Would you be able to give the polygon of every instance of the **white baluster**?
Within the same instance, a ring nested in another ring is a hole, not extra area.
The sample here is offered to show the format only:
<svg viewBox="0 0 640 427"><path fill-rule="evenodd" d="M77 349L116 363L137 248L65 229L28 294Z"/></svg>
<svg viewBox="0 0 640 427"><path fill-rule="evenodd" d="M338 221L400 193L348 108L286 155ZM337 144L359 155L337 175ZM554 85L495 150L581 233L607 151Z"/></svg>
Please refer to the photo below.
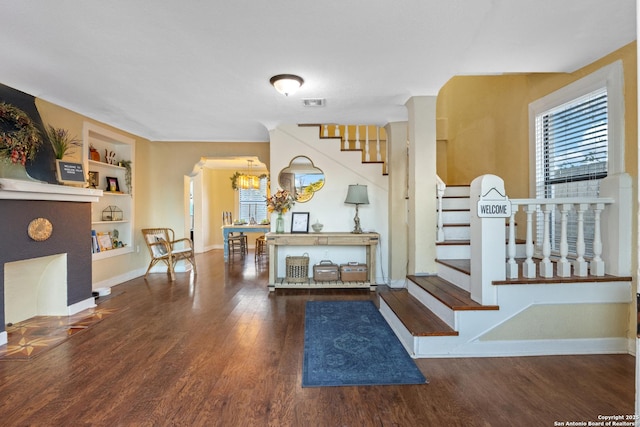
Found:
<svg viewBox="0 0 640 427"><path fill-rule="evenodd" d="M334 135L332 136L336 137L340 137L340 129L338 124L336 124L334 128Z"/></svg>
<svg viewBox="0 0 640 427"><path fill-rule="evenodd" d="M360 141L359 130L360 126L358 125L356 125L355 129L355 148L356 150L360 149Z"/></svg>
<svg viewBox="0 0 640 427"><path fill-rule="evenodd" d="M370 161L370 148L369 129L369 125L365 126L365 161L368 162Z"/></svg>
<svg viewBox="0 0 640 427"><path fill-rule="evenodd" d="M380 142L380 129L377 125L376 128L376 147L377 157L377 161L382 161L381 147Z"/></svg>
<svg viewBox="0 0 640 427"><path fill-rule="evenodd" d="M593 254L595 255L590 263L590 274L594 276L604 276L605 272L605 267L604 262L601 257L603 246L601 236L601 224L600 215L604 207L604 203L597 203L594 207L595 220L594 227Z"/></svg>
<svg viewBox="0 0 640 427"><path fill-rule="evenodd" d="M346 151L349 147L349 125L345 125L344 138L344 148Z"/></svg>
<svg viewBox="0 0 640 427"><path fill-rule="evenodd" d="M523 276L526 278L536 278L536 266L532 259L534 251L533 234L532 230L533 214L536 210L536 204L528 204L525 209L526 215L526 253L526 258L523 265Z"/></svg>
<svg viewBox="0 0 640 427"><path fill-rule="evenodd" d="M328 137L328 125L324 124L326 125L323 125L323 137Z"/></svg>
<svg viewBox="0 0 640 427"><path fill-rule="evenodd" d="M515 216L519 207L515 204L512 203L512 212L509 221L508 255L508 258L506 268L506 279L518 279L518 266L515 260L516 252L515 229Z"/></svg>
<svg viewBox="0 0 640 427"><path fill-rule="evenodd" d="M577 237L576 248L577 258L574 262L574 274L577 276L583 277L588 275L588 264L584 258L586 247L584 237L584 213L590 205L583 203L578 204L577 219Z"/></svg>
<svg viewBox="0 0 640 427"><path fill-rule="evenodd" d="M445 237L443 223L443 212L442 208L444 192L445 192L445 187L442 185L436 184L437 194L438 207L437 224L437 242L445 242Z"/></svg>
<svg viewBox="0 0 640 427"><path fill-rule="evenodd" d="M568 214L572 207L572 204L562 204L560 209L561 217L561 225L560 248L560 259L557 264L557 275L560 277L571 277L571 263L567 260L568 248L567 228L568 220Z"/></svg>
<svg viewBox="0 0 640 427"><path fill-rule="evenodd" d="M542 250L543 258L540 264L540 274L542 277L549 278L553 277L553 265L550 259L551 250L550 235L550 216L551 212L554 208L554 205L550 204L543 204L543 214L544 220L543 235Z"/></svg>

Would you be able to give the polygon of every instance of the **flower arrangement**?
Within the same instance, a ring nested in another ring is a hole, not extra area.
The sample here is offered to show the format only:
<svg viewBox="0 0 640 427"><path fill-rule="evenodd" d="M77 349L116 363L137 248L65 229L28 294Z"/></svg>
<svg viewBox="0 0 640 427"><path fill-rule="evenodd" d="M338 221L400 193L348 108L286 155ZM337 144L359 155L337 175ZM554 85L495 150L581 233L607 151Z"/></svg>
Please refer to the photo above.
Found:
<svg viewBox="0 0 640 427"><path fill-rule="evenodd" d="M47 135L53 149L54 153L56 159L62 159L66 154L70 154L75 148L81 146L81 142L75 138L71 138L67 130L60 128L56 128L50 125L47 127Z"/></svg>
<svg viewBox="0 0 640 427"><path fill-rule="evenodd" d="M12 105L4 103L0 103L0 123L5 125L0 132L0 157L6 158L10 159L12 163L19 163L24 166L27 160L33 160L41 142L40 134L33 122L25 112L18 108Z"/></svg>
<svg viewBox="0 0 640 427"><path fill-rule="evenodd" d="M286 213L288 210L292 208L295 203L295 201L291 194L286 190L278 190L275 194L270 197L266 199L268 212L271 213L276 212L280 214Z"/></svg>

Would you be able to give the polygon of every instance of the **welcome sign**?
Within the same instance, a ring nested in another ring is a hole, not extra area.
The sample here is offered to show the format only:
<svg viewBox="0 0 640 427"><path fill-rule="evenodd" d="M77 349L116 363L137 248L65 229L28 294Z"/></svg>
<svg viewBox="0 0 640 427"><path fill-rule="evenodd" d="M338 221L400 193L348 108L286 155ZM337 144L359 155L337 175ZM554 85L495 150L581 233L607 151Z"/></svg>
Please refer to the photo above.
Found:
<svg viewBox="0 0 640 427"><path fill-rule="evenodd" d="M511 203L508 199L503 201L493 200L479 200L477 207L477 213L478 217L489 218L506 218L511 216Z"/></svg>
<svg viewBox="0 0 640 427"><path fill-rule="evenodd" d="M480 199L477 204L477 216L481 218L507 218L511 216L512 212L511 203L506 195L504 195L494 187L480 197Z"/></svg>

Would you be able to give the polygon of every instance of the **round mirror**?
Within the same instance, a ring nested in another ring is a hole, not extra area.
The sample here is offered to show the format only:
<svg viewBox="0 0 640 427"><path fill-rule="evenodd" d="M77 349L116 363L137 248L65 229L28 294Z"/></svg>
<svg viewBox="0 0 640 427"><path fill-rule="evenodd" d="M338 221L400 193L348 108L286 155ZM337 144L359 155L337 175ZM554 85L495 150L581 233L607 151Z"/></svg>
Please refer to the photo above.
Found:
<svg viewBox="0 0 640 427"><path fill-rule="evenodd" d="M297 202L303 203L311 199L316 191L320 190L324 185L325 179L323 171L314 166L313 162L306 156L297 156L291 160L289 166L281 170L278 177L278 182L281 188L289 191L294 197Z"/></svg>

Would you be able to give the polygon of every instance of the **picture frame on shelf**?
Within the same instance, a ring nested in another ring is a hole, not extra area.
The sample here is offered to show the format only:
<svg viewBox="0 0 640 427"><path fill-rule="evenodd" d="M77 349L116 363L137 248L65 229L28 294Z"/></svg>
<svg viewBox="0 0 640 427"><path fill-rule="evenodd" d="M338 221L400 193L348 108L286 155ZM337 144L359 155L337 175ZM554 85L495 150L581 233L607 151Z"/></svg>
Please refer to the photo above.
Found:
<svg viewBox="0 0 640 427"><path fill-rule="evenodd" d="M292 212L291 233L308 233L309 225L309 212Z"/></svg>
<svg viewBox="0 0 640 427"><path fill-rule="evenodd" d="M99 184L99 172L95 171L89 171L88 174L88 183L89 187L94 188L98 188Z"/></svg>
<svg viewBox="0 0 640 427"><path fill-rule="evenodd" d="M106 182L107 184L106 191L113 192L120 192L119 182L117 177L106 177Z"/></svg>
<svg viewBox="0 0 640 427"><path fill-rule="evenodd" d="M104 233L100 232L98 233L97 234L97 239L100 252L108 250L113 249L113 242L111 236L112 235L108 232Z"/></svg>

